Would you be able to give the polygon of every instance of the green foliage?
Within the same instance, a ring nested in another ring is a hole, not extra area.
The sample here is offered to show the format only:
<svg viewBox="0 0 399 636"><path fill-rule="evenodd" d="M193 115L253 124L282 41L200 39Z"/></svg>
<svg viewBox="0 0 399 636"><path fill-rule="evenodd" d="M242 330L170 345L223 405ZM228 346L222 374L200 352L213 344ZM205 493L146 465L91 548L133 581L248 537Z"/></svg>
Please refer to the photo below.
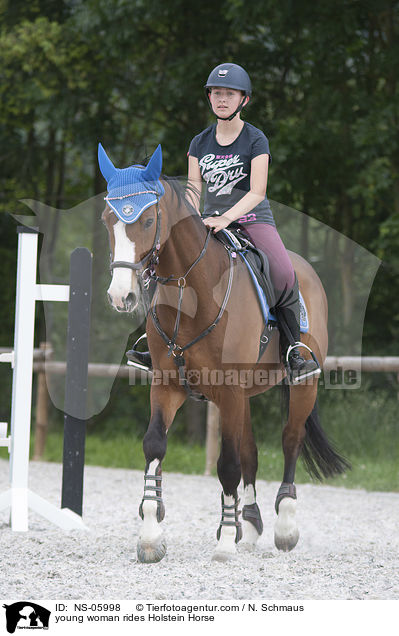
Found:
<svg viewBox="0 0 399 636"><path fill-rule="evenodd" d="M0 144L4 146L0 211L22 212L21 198L32 198L61 209L69 207L105 189L96 164L96 146L100 139L118 165L125 165L149 155L157 143L163 142L165 173L185 175L188 141L211 120L201 89L212 66L223 59L237 61L249 69L255 93L245 115L269 136L273 157L268 190L270 198L298 208L338 230L378 255L390 267L398 268L399 201L398 178L399 167L398 130L398 23L397 2L385 0L377 4L322 1L316 7L306 2L246 2L227 0L216 4L207 0L195 6L182 0L164 1L90 0L75 2L36 0L30 3L4 2L0 17L0 101ZM390 281L381 274L379 289L370 297L368 332L374 338L374 322L382 302L395 305L381 342L386 350L398 331L399 300L391 297ZM105 250L106 241L99 231L96 241ZM352 285L350 265L345 275Z"/></svg>
<svg viewBox="0 0 399 636"><path fill-rule="evenodd" d="M319 390L319 410L322 426L329 438L343 455L351 462L352 470L344 475L326 482L332 485L387 491L399 491L399 427L397 419L398 395L397 385L391 390L383 389L373 390L367 381L360 389L343 391L337 390ZM114 392L107 409L99 416L88 423L85 460L87 464L143 470L144 464L142 441L149 419L148 387L130 387L126 396L122 381ZM283 469L283 457L281 445L282 421L279 392L275 389L254 399L252 403L252 421L259 454L258 478L274 481L281 480ZM188 421L181 409L168 435L168 448L164 466L165 471L202 474L205 468L205 447L188 443L187 434ZM63 415L53 409L50 414L51 425L47 439L45 457L47 461L62 462L63 432ZM297 466L296 483L306 483L311 481L300 460ZM7 449L0 449L0 457L7 457ZM31 444L33 450L34 435Z"/></svg>
<svg viewBox="0 0 399 636"><path fill-rule="evenodd" d="M397 422L397 395L385 390L373 391L367 386L357 390L344 392L331 390L320 392L320 412L323 428L341 453L348 457L353 469L342 476L326 481L332 485L386 491L399 491L399 428ZM124 413L119 400L115 400L101 425L99 421L91 422L88 427L85 459L87 464L143 470L144 464L142 439L148 420L148 402L146 394L135 390L130 397L129 407ZM281 417L277 392L264 395L253 401L252 416L259 457L258 478L273 481L280 481L283 471L283 456L281 446ZM203 446L188 444L186 439L187 423L178 418L174 423L168 437L168 451L163 465L165 471L193 474L203 474L205 466L205 450ZM47 461L61 462L63 440L61 416L57 425L53 424L47 439L45 457ZM300 460L297 466L296 483L309 483L310 479ZM2 448L0 456L6 457L6 451Z"/></svg>
<svg viewBox="0 0 399 636"><path fill-rule="evenodd" d="M72 209L106 188L96 163L97 141L101 141L118 167L144 160L159 142L163 144L165 174L186 174L186 153L191 139L211 120L202 89L211 68L222 61L235 61L248 68L253 84L253 99L243 115L268 135L273 156L268 187L269 198L300 210L341 232L378 256L383 262L369 298L363 337L363 353L370 355L396 355L399 332L399 297L397 287L399 264L399 90L398 86L399 48L398 1L356 2L323 0L316 4L303 1L239 0L193 3L182 0L80 0L68 2L61 0L3 1L0 6L0 160L1 164L0 213L2 284L0 294L0 345L12 346L16 250L15 225L6 212L29 214L21 199L35 199L55 209ZM148 416L148 388L123 388L117 382L108 407L89 426L106 434L111 421L125 433L142 436ZM354 257L332 241L320 242L319 251L326 252L323 275L337 276L329 270L330 258L346 265L339 270L342 280L333 299L349 325L353 319L351 300L344 291L359 285ZM108 276L108 241L100 223L101 195L96 204L87 208L88 225L92 227L95 278L94 315L105 313L103 294ZM52 246L41 272L48 277L60 275L68 246L79 244L83 229L76 218L61 233L57 215L45 229ZM257 435L267 443L266 423L279 421L278 391L254 400L253 413ZM105 330L95 329L91 345L98 361L106 362L119 354L108 349ZM367 419L368 408L377 420L378 408L368 399L351 404L348 391L338 402ZM304 252L318 239L305 223L300 231ZM9 368L1 367L4 404L9 404ZM36 345L44 334L44 313L37 312ZM184 412L177 417L176 435L185 441ZM390 376L373 377L372 387L395 382ZM337 430L342 426L344 412L334 411ZM270 432L274 444L281 429L273 425ZM58 262L56 248L65 252ZM332 331L343 328L331 322Z"/></svg>

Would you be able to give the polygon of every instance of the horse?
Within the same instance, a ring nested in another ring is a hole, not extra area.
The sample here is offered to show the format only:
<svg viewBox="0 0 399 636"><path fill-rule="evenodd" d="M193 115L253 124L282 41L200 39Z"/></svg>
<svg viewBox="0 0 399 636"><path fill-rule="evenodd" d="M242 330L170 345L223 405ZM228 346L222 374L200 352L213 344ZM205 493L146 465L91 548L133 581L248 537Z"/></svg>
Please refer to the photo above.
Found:
<svg viewBox="0 0 399 636"><path fill-rule="evenodd" d="M165 511L162 495L162 465L167 449L167 435L177 411L189 396L200 395L217 406L220 414L221 437L217 471L221 487L221 518L212 560L226 561L236 554L238 541L253 550L264 528L256 498L257 448L251 427L250 398L281 383L285 386L288 411L282 434L284 465L282 481L275 500L276 517L274 536L276 548L285 551L292 550L298 542L299 532L296 517L297 496L294 481L297 460L302 452L309 473L319 479L343 473L348 467L347 461L335 450L320 425L317 404L318 378L295 385L287 385L285 367L280 357L278 329L270 330L268 346L259 359L259 345L264 323L252 280L245 264L212 235L192 205L193 193L173 179L161 175L162 157L159 146L146 167L138 165L121 170L114 167L100 144L99 153L100 168L108 183L107 205L102 215L110 240L112 278L108 291L109 302L118 312L135 311L143 296L143 290L151 279L157 283L147 318L146 330L153 368L153 377L150 393L151 412L148 428L143 439L145 462L143 498L139 510L142 522L137 544L138 562L149 563L160 561L166 553L166 543L162 527ZM289 252L308 313L309 329L301 338L307 356L313 351L322 368L327 354L328 340L327 322L328 314L327 299L321 281L310 264L297 254ZM238 489L242 478L243 484L242 522L240 517Z"/></svg>

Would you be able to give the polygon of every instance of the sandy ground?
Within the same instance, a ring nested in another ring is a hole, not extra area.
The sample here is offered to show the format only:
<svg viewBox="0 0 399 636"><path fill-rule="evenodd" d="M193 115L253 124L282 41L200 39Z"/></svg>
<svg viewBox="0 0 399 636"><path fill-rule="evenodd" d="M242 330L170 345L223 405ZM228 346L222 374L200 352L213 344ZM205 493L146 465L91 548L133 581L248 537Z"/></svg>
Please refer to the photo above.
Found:
<svg viewBox="0 0 399 636"><path fill-rule="evenodd" d="M259 481L257 485L258 501L262 513L265 529L254 552L239 550L233 561L222 563L211 561L220 517L220 486L217 478L164 473L163 487L166 515L163 526L168 546L167 556L158 564L144 565L137 562L136 545L139 528L138 507L142 497L143 476L141 472L87 466L85 471L84 520L89 528L88 532L72 531L67 534L35 514L30 513L30 530L26 533L12 532L8 524L8 512L0 512L0 538L2 558L0 577L0 597L4 599L250 599L399 599L399 493L380 493L310 485L298 485L298 519L301 536L297 547L290 553L279 553L273 544L274 500L279 484ZM30 489L59 506L61 483L61 465L33 462L30 466ZM0 494L8 488L8 462L0 459Z"/></svg>

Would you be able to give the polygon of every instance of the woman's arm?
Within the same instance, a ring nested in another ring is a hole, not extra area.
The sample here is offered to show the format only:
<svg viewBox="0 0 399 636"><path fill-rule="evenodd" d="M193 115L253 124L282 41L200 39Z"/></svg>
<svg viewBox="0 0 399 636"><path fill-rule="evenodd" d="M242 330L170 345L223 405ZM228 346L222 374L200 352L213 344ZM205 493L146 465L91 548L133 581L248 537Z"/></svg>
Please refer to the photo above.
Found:
<svg viewBox="0 0 399 636"><path fill-rule="evenodd" d="M216 232L227 227L231 223L235 221L249 212L253 209L264 199L266 195L268 172L269 154L262 154L252 159L251 164L250 191L246 194L230 209L219 217L209 217L203 221L208 227L212 227Z"/></svg>
<svg viewBox="0 0 399 636"><path fill-rule="evenodd" d="M189 155L188 160L188 186L186 193L189 200L197 212L200 215L200 202L202 187L202 181L199 163L197 158ZM194 190L193 192L191 188Z"/></svg>

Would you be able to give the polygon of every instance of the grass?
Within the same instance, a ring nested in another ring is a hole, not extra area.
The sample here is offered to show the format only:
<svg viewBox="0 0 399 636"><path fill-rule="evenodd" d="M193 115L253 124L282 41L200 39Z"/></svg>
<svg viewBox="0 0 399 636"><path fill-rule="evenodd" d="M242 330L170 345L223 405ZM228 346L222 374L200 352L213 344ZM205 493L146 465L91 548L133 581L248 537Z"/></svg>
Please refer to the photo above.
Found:
<svg viewBox="0 0 399 636"><path fill-rule="evenodd" d="M142 448L142 440L129 435L121 435L110 438L90 433L86 438L85 461L87 465L144 470L145 463ZM341 476L322 482L329 485L363 489L373 491L399 491L399 462L393 458L381 462L378 457L374 459L350 454L348 457L352 465L352 470ZM204 473L206 456L204 447L187 445L171 436L163 466L164 471L199 475ZM283 457L281 447L275 446L267 446L263 443L258 445L259 461L258 478L268 481L280 481L283 473ZM62 463L63 435L52 431L47 438L44 460ZM300 459L297 464L296 483L312 483ZM7 457L5 450L1 449L0 457Z"/></svg>
<svg viewBox="0 0 399 636"><path fill-rule="evenodd" d="M144 470L145 462L142 446L142 440L129 435L122 435L107 437L100 435L90 434L86 436L85 459L85 464L117 468ZM166 457L163 463L163 470L170 472L178 472L190 474L203 474L205 464L205 449L199 446L188 446L179 442L170 441ZM62 462L63 434L53 432L48 435L44 459L45 461Z"/></svg>
<svg viewBox="0 0 399 636"><path fill-rule="evenodd" d="M330 485L364 489L372 491L399 491L399 425L397 414L399 404L396 394L380 391L368 391L366 386L363 390L341 392L327 391L320 396L322 425L328 436L352 463L352 470L341 476L324 482ZM142 437L126 431L126 418L122 417L120 421L112 418L112 429L107 431L105 426L101 432L89 432L86 438L85 463L91 465L144 470L145 463L142 448ZM280 481L283 473L283 458L280 440L281 432L277 413L267 409L260 401L254 409L253 417L258 444L259 460L258 478L270 481ZM182 440L184 426L171 429L168 439L168 449L163 465L165 471L192 474L204 474L205 460L205 447L189 445ZM60 429L48 432L44 461L62 462L63 435ZM309 483L311 481L300 459L297 466L296 483ZM0 457L9 457L6 449L0 447ZM268 421L275 423L273 428Z"/></svg>
<svg viewBox="0 0 399 636"><path fill-rule="evenodd" d="M352 466L351 470L340 476L324 480L322 483L327 485L358 489L363 489L371 491L386 491L388 492L399 491L399 462L393 460L384 462L383 464L379 461L367 459L360 457L349 455L348 458ZM281 449L277 448L266 449L263 445L259 449L259 461L258 478L264 479L268 481L280 481L283 470L283 459ZM297 484L304 483L319 483L311 479L307 473L301 460L298 460L295 481Z"/></svg>

